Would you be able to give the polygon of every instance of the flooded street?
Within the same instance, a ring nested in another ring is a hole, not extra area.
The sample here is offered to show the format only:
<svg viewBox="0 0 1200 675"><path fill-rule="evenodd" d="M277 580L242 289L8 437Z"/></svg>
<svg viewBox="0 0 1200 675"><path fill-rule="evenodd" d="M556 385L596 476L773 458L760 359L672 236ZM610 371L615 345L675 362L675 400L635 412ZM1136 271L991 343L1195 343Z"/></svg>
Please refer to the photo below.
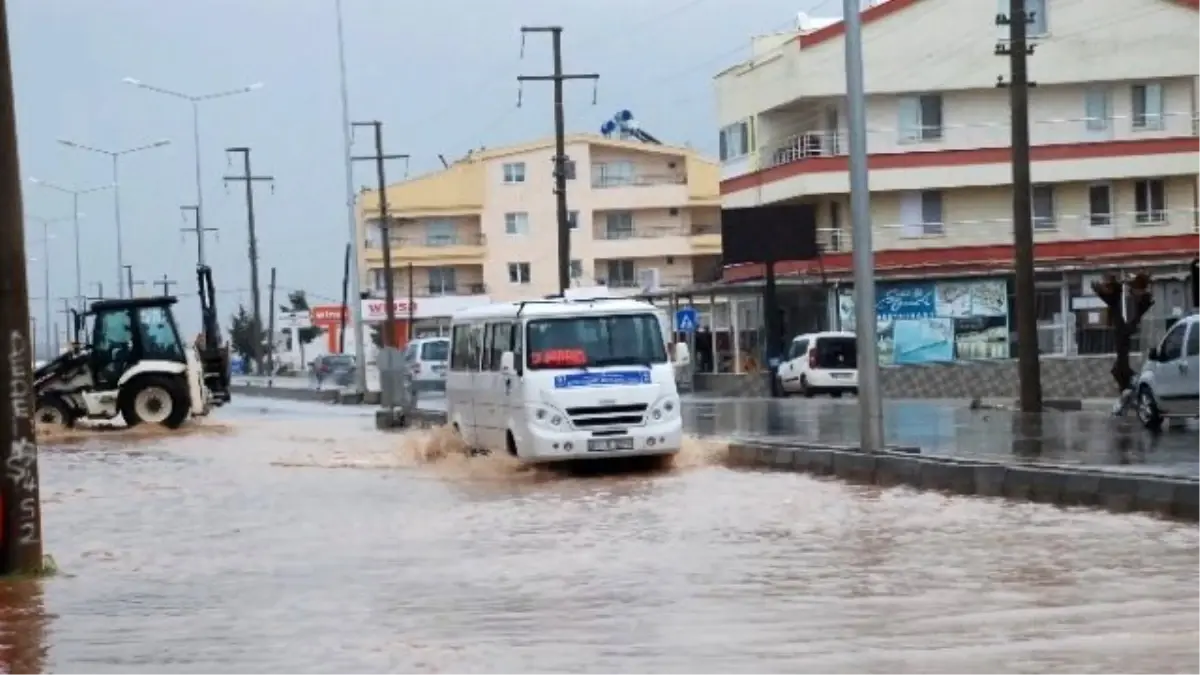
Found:
<svg viewBox="0 0 1200 675"><path fill-rule="evenodd" d="M1198 532L1194 525L1041 506L853 486L793 474L740 472L724 468L720 444L695 441L674 466L651 474L583 478L519 469L503 458L464 459L438 431L386 436L372 430L371 409L241 399L207 423L220 427L171 438L100 436L98 441L43 449L44 530L63 574L37 585L9 586L0 593L0 656L11 670L90 672L1194 672L1199 669Z"/></svg>

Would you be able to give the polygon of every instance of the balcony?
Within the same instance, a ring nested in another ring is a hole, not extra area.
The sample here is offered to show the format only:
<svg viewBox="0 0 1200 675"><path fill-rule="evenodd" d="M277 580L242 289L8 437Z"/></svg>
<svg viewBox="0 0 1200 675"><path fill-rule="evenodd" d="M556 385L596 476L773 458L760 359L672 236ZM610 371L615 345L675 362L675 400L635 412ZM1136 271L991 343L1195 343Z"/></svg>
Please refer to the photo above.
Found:
<svg viewBox="0 0 1200 675"><path fill-rule="evenodd" d="M478 263L486 254L486 237L482 235L458 235L424 235L420 236L402 235L391 235L389 239L393 262L412 263L416 265L434 264L438 265ZM363 243L367 263L381 263L383 259L381 242L368 240Z"/></svg>
<svg viewBox="0 0 1200 675"><path fill-rule="evenodd" d="M611 174L603 175L594 169L591 184L592 189L593 210L626 210L667 208L684 206L689 203L688 180L686 172L675 172L660 174L641 173L618 175Z"/></svg>
<svg viewBox="0 0 1200 675"><path fill-rule="evenodd" d="M598 252L605 258L660 257L668 255L679 256L719 253L721 248L720 226L711 224L694 224L689 227L630 227L626 228L598 226L593 228L592 236L600 248Z"/></svg>
<svg viewBox="0 0 1200 675"><path fill-rule="evenodd" d="M482 283L461 283L453 285L425 284L417 283L412 290L412 296L418 298L451 297L485 295L487 291L486 285ZM409 296L409 288L407 284L398 282L394 284L393 294L398 298L404 298ZM373 298L384 298L387 289L381 284L375 284L369 289Z"/></svg>
<svg viewBox="0 0 1200 675"><path fill-rule="evenodd" d="M605 175L598 172L593 172L592 187L596 189L605 189L631 187L639 187L673 185L687 185L687 175L683 172L674 172L662 174Z"/></svg>
<svg viewBox="0 0 1200 675"><path fill-rule="evenodd" d="M633 295L650 290L667 290L684 288L693 284L694 280L691 275L679 274L660 275L657 282L653 288L647 288L645 283L637 278L623 277L608 277L600 276L596 278L596 283L614 290L628 292ZM646 270L638 270L643 273Z"/></svg>
<svg viewBox="0 0 1200 675"><path fill-rule="evenodd" d="M1097 181L1115 178L1140 178L1196 174L1197 115L1189 111L1152 116L1032 120L1030 130L1034 177L1039 182ZM1009 184L1012 180L1009 155L1011 128L1006 121L986 124L950 125L902 130L877 128L867 129L867 148L871 158L871 190L879 192ZM848 133L814 130L780 137L763 143L745 174L726 177L724 204L727 208L777 202L813 194L844 194L850 190L847 171Z"/></svg>

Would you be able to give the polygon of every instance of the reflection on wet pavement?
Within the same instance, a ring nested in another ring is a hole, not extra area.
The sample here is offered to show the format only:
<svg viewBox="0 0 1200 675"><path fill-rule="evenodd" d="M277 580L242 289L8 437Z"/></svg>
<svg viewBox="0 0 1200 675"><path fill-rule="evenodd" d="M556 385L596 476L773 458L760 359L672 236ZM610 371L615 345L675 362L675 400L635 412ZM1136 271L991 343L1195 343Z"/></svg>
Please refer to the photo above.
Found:
<svg viewBox="0 0 1200 675"><path fill-rule="evenodd" d="M0 668L116 672L1194 672L1200 667L1197 587L1200 539L1194 526L1146 518L853 486L792 474L740 472L723 469L718 444L694 442L676 468L649 474L583 478L522 470L501 458L465 459L439 430L390 436L373 432L369 409L304 404L239 402L215 420L233 427L227 434L145 439L133 447L102 441L42 452L47 544L65 574L37 586L10 586L0 593Z"/></svg>
<svg viewBox="0 0 1200 675"><path fill-rule="evenodd" d="M1134 418L1115 419L1108 415L1093 412L1051 413L1033 416L999 410L969 410L965 404L913 401L885 401L884 417L886 442L893 445L918 446L925 454L966 456L1005 461L1016 459L1064 464L1085 464L1194 477L1200 474L1195 428L1152 434L1142 429ZM857 444L859 436L858 406L854 399L841 400L827 399L720 399L690 401L684 408L686 428L700 435L753 437L758 436L787 437L803 441L839 444Z"/></svg>

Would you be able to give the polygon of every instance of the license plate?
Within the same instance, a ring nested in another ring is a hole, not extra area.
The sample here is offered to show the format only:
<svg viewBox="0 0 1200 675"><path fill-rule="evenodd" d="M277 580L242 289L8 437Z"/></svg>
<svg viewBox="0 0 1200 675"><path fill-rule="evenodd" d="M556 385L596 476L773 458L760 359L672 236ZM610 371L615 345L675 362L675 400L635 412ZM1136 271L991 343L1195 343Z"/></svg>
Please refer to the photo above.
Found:
<svg viewBox="0 0 1200 675"><path fill-rule="evenodd" d="M588 451L608 451L631 450L634 448L634 442L632 438L611 438L607 439L593 439L588 441Z"/></svg>
<svg viewBox="0 0 1200 675"><path fill-rule="evenodd" d="M835 373L831 375L835 379L849 379L853 376L851 374L843 373Z"/></svg>

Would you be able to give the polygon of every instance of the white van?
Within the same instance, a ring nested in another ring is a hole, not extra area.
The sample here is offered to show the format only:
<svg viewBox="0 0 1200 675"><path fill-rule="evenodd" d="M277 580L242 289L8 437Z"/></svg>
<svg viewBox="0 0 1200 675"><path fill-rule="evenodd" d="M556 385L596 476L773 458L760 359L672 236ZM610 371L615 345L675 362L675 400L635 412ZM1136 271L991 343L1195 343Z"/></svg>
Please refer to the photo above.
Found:
<svg viewBox="0 0 1200 675"><path fill-rule="evenodd" d="M524 462L535 463L579 459L674 454L681 448L682 424L674 367L689 360L687 345L677 343L671 363L664 328L669 324L663 311L647 303L627 298L551 299L498 304L464 310L453 316L447 395L448 421L470 447L504 451Z"/></svg>
<svg viewBox="0 0 1200 675"><path fill-rule="evenodd" d="M404 351L404 363L409 372L410 381L415 390L438 389L446 378L450 339L442 337L434 338L421 338L410 341Z"/></svg>
<svg viewBox="0 0 1200 675"><path fill-rule="evenodd" d="M1194 418L1200 415L1200 315L1193 314L1174 323L1157 346L1147 350L1145 362L1137 380L1137 412L1139 419L1146 428L1156 430L1162 426L1164 419L1169 417Z"/></svg>
<svg viewBox="0 0 1200 675"><path fill-rule="evenodd" d="M778 370L779 387L785 395L796 393L809 397L819 394L828 394L836 398L846 393L857 394L858 383L856 335L850 332L823 332L797 336L793 339L785 358Z"/></svg>

